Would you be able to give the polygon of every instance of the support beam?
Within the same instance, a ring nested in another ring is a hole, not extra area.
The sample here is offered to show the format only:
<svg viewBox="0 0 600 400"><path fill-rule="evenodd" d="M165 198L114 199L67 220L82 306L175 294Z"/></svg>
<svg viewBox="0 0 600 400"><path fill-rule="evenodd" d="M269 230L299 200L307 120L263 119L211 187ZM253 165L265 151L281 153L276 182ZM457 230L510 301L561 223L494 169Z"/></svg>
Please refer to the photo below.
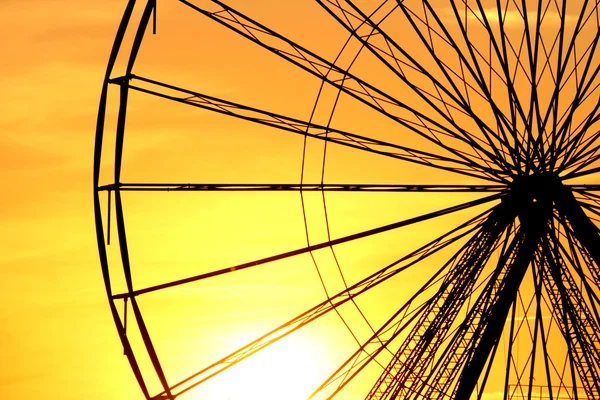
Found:
<svg viewBox="0 0 600 400"><path fill-rule="evenodd" d="M529 266L533 262L536 250L543 236L548 232L549 222L553 216L553 198L562 185L555 174L541 174L524 177L514 181L509 195L506 199L519 219L523 239L505 276L503 284L499 289L496 302L483 321L484 328L478 339L478 343L461 373L454 398L458 400L466 400L470 399L492 350L502 335L503 328L511 308L515 302L519 288Z"/></svg>

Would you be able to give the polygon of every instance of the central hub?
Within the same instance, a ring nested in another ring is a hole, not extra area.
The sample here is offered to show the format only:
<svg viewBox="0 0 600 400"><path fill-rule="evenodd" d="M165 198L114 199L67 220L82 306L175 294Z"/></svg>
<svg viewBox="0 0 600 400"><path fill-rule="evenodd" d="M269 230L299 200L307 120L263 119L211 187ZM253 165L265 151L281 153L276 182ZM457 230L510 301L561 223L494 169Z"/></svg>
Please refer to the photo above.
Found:
<svg viewBox="0 0 600 400"><path fill-rule="evenodd" d="M538 202L553 198L552 194L557 192L562 186L560 178L556 173L541 173L539 174L535 174L516 177L511 184L511 193L522 201L529 202Z"/></svg>
<svg viewBox="0 0 600 400"><path fill-rule="evenodd" d="M552 214L553 203L561 189L562 185L560 178L556 173L540 173L524 176L516 177L510 185L510 192L507 199L510 203L514 213L518 216L521 221L540 218L546 220Z"/></svg>

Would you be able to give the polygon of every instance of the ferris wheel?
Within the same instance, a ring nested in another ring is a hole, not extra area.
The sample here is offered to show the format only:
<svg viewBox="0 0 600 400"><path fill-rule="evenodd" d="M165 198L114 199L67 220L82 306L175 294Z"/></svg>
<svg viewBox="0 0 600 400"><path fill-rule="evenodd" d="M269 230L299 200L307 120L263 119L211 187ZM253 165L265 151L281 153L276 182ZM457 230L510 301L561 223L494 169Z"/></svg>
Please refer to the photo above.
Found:
<svg viewBox="0 0 600 400"><path fill-rule="evenodd" d="M145 399L196 399L236 395L215 389L243 384L232 372L258 359L287 340L304 340L303 351L277 358L275 372L311 353L306 369L314 372L303 399L600 399L600 186L595 175L600 171L600 12L598 2L583 0L461 0L255 2L206 0L128 0L111 52L101 94L94 154L94 208L100 261L110 308L127 359ZM290 385L280 389L279 398L292 398ZM283 377L271 375L264 381L273 386ZM297 369L282 374L301 380Z"/></svg>

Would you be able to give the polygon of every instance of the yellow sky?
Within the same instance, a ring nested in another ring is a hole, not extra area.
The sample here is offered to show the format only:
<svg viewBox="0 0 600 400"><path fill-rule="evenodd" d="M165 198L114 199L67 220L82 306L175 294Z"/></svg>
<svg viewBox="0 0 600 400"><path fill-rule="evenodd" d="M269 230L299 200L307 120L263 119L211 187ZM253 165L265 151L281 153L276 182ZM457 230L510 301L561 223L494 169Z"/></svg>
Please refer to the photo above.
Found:
<svg viewBox="0 0 600 400"><path fill-rule="evenodd" d="M0 2L0 86L2 93L0 101L0 180L4 186L0 202L0 288L0 351L2 362L0 369L0 389L5 396L17 399L49 398L66 399L135 398L140 390L130 380L128 367L122 363L119 351L106 351L119 346L106 305L93 232L91 177L93 134L101 82L106 60L123 5L121 1L6 1Z"/></svg>
<svg viewBox="0 0 600 400"><path fill-rule="evenodd" d="M99 266L93 226L91 169L95 122L101 83L110 49L125 3L121 0L101 1L57 1L35 0L24 2L3 0L0 4L0 60L1 103L0 124L0 180L5 188L1 197L0 252L0 351L3 361L0 370L0 388L4 397L18 399L40 398L55 399L138 399L141 394L124 358L107 305ZM257 98L266 107L273 105L298 117L307 115L316 87L299 93L302 97L287 104L254 94L261 83L245 82L243 76L236 76L246 47L242 46L240 52L219 51L233 39L227 35L223 41L198 44L198 53L186 56L188 63L171 63L181 69L180 77L195 81L199 88L216 95ZM240 143L228 143L206 136L200 144L230 158L212 166L209 171L222 170L221 180L236 182L236 174L228 174L227 164L240 162L254 176L268 174L273 181L296 182L298 178L301 137L279 139L258 132L258 139L240 137ZM212 253L206 257L218 266L303 246L301 215L295 195L292 206L268 213L262 196L256 195L256 202L237 212L236 218L250 218L249 224L266 223L252 214L256 205L270 220L266 230L249 244L239 246L231 256L218 259ZM124 172L142 180L153 176L157 181L199 178L198 174L186 175L178 165L159 169L157 163L148 163L148 158L160 157L160 146L174 136L185 140L191 129L181 121L176 131L157 117L155 128L140 141L133 133L128 143L132 168L127 164ZM233 237L236 241L236 223L223 224L223 212L218 206L211 211L191 210L224 227L205 238L211 244ZM295 300L308 296L296 283L280 282L275 286L266 286L274 298L296 291ZM263 90L275 92L284 85L302 85L264 68L253 74L259 77L273 77L272 83ZM183 156L196 157L185 142L167 153L165 162L191 162ZM321 290L311 274L312 295L293 309L296 314L322 297ZM249 146L282 146L281 150L260 157L244 155ZM291 22L290 11L280 5L278 9L265 14L267 22L277 22L282 12ZM238 345L260 332L260 326L244 334L227 333ZM142 233L140 240L152 247L164 245L169 238L148 237ZM227 60L205 60L201 51L216 48ZM349 231L373 227L371 220L356 221ZM332 39L321 42L324 50L337 51L339 44ZM268 229L281 229L286 223L295 224L293 232L274 233ZM278 245L260 247L261 240L282 241L282 235L290 238ZM303 27L292 23L285 28L301 37ZM376 171L357 171L367 179L378 179ZM171 249L190 252L188 247L170 241ZM169 257L167 250L159 250L156 257L163 260ZM235 323L227 322L223 328L236 332ZM294 314L288 311L275 320L280 322ZM158 29L167 34L181 33L166 30L168 22ZM135 221L137 212L131 211L127 219ZM319 199L308 196L307 201L318 204ZM136 156L145 168L135 166ZM314 240L322 237L323 232L315 232ZM255 127L244 125L251 135ZM215 195L214 203L221 204L222 199ZM317 177L318 168L315 164L312 176ZM251 55L244 63L255 63Z"/></svg>
<svg viewBox="0 0 600 400"><path fill-rule="evenodd" d="M95 126L102 78L126 0L0 0L0 181L4 187L0 201L0 391L10 399L143 399L142 395L126 361L108 307L98 259L92 203L92 163ZM148 193L123 194L131 257L137 287L148 286L261 258L307 245L298 194ZM279 132L135 93L130 98L122 181L222 183L299 182L303 137ZM258 274L239 272L239 279L220 278L140 298L140 302L160 354L174 382L325 298L311 260L307 255L266 266ZM134 73L307 120L319 88L319 81L245 42L203 18L159 2L158 36L147 36ZM277 383L268 395L274 398L302 375L312 386L327 376L355 344L336 318L331 316L271 352L224 377L239 383L242 390L220 380L205 390L217 400L256 400L264 387L255 372L264 368ZM327 197L332 237L339 237L463 202L478 196L391 194L363 194L352 198L333 193ZM328 58L335 58L347 34L326 24L331 18L315 5L291 7L274 0L251 5L237 1L241 9ZM474 214L470 211L459 215L338 248L348 281L356 281ZM433 172L347 149L328 148L327 179L332 182L389 183L467 183L470 178ZM339 127L365 134L375 127L381 140L398 133L397 126L350 101L340 105L334 118ZM397 304L380 299L401 298L423 277L417 273L394 286L384 286L378 297L367 298L362 304L374 322L382 322ZM327 240L320 192L305 195L311 244ZM314 253L329 292L344 288L328 250ZM305 181L314 183L320 180L322 144L308 141ZM119 268L118 239L114 229L109 253L116 292L125 291ZM322 123L329 116L335 92L325 92L315 117ZM342 310L362 338L370 333L350 306ZM106 147L101 183L111 183L112 150ZM114 90L106 130L114 129ZM355 69L368 72L371 65L367 55ZM388 72L371 71L374 80L386 81ZM293 390L305 397L307 385ZM386 89L395 94L402 88L391 85ZM377 376L377 367L367 372L368 377ZM133 345L141 344L131 332Z"/></svg>

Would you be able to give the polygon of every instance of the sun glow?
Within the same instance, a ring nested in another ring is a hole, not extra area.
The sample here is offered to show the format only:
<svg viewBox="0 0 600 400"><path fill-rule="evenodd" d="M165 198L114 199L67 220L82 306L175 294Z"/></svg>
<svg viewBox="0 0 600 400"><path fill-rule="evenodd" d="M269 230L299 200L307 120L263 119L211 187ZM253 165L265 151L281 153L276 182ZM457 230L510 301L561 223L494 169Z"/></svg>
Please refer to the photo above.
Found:
<svg viewBox="0 0 600 400"><path fill-rule="evenodd" d="M286 340L280 343L276 343L247 359L243 360L225 373L226 377L217 391L215 400L280 400L284 398L288 400L306 400L323 379L327 369L323 367L327 364L326 353L315 347L312 341L293 337L294 341Z"/></svg>

